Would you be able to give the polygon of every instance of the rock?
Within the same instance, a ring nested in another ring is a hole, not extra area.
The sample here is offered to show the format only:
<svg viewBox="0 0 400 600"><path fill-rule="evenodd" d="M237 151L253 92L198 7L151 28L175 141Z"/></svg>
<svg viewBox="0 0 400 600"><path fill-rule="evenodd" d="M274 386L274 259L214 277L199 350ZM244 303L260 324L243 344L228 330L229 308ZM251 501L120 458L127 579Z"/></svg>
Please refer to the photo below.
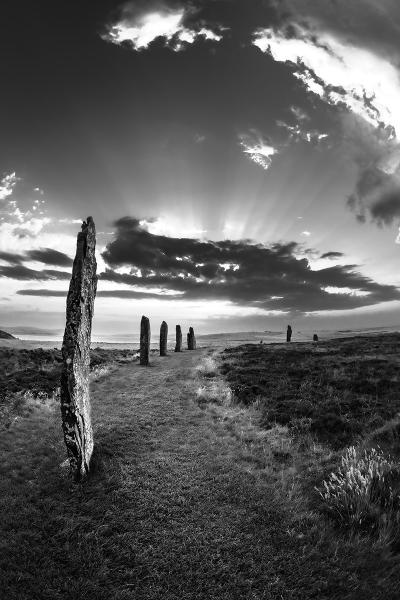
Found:
<svg viewBox="0 0 400 600"><path fill-rule="evenodd" d="M167 347L168 331L168 327L167 322L163 321L160 328L160 356L166 356L167 354Z"/></svg>
<svg viewBox="0 0 400 600"><path fill-rule="evenodd" d="M10 334L4 331L0 330L0 339L17 339L17 338Z"/></svg>
<svg viewBox="0 0 400 600"><path fill-rule="evenodd" d="M291 342L292 333L292 329L290 325L288 325L287 329L287 333L286 340L287 342Z"/></svg>
<svg viewBox="0 0 400 600"><path fill-rule="evenodd" d="M62 348L63 363L60 389L62 424L65 442L67 449L71 472L76 480L81 480L89 471L94 442L91 422L89 388L90 348L92 321L97 284L95 251L96 241L96 230L92 217L88 217L87 222L83 222L82 229L77 238L77 247L67 299L66 314L66 324Z"/></svg>
<svg viewBox="0 0 400 600"><path fill-rule="evenodd" d="M175 352L181 352L182 350L182 332L181 327L180 325L176 325L176 339Z"/></svg>
<svg viewBox="0 0 400 600"><path fill-rule="evenodd" d="M143 315L141 320L140 339L140 365L147 366L149 365L150 345L151 335L150 322L148 318Z"/></svg>
<svg viewBox="0 0 400 600"><path fill-rule="evenodd" d="M319 339L317 334L314 334L313 336L313 340L314 342L318 342L318 338Z"/></svg>
<svg viewBox="0 0 400 600"><path fill-rule="evenodd" d="M189 332L187 335L187 341L188 349L191 350L195 350L196 348L196 341L193 328L191 327L189 328Z"/></svg>

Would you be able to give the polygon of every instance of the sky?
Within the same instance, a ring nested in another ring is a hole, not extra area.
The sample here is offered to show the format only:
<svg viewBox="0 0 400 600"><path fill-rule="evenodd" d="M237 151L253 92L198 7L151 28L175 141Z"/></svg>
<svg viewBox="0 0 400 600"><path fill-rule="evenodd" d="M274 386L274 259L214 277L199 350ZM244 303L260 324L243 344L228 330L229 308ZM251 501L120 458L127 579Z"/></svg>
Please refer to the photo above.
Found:
<svg viewBox="0 0 400 600"><path fill-rule="evenodd" d="M50 1L4 0L2 4L0 132L0 327L22 334L62 332L65 322L65 303L80 223L91 214L97 229L98 290L95 307L94 334L99 337L137 332L142 313L150 317L155 331L164 318L170 325L194 326L198 333L281 330L289 323L301 331L397 325L400 304L399 244L400 204L400 8L397 0L213 0Z"/></svg>

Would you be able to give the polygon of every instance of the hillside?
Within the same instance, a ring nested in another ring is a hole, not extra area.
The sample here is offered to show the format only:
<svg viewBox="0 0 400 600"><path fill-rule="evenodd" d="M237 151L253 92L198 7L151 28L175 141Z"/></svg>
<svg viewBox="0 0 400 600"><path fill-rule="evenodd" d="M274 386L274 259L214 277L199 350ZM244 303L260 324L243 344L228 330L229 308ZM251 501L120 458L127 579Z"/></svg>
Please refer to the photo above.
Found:
<svg viewBox="0 0 400 600"><path fill-rule="evenodd" d="M0 330L0 339L17 339L12 335L2 330Z"/></svg>

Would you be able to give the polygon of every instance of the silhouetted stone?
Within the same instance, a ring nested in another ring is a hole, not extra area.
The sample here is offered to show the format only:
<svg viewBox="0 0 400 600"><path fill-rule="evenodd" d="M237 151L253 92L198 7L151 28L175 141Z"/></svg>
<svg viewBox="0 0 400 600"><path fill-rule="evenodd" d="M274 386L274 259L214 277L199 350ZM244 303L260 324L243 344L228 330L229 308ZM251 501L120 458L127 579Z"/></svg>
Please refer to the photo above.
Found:
<svg viewBox="0 0 400 600"><path fill-rule="evenodd" d="M187 341L188 349L191 350L195 350L196 348L196 339L194 333L194 331L192 327L189 328L189 332L187 335Z"/></svg>
<svg viewBox="0 0 400 600"><path fill-rule="evenodd" d="M181 327L180 325L176 325L176 339L175 352L181 352L182 350L182 332Z"/></svg>
<svg viewBox="0 0 400 600"><path fill-rule="evenodd" d="M163 321L160 328L160 356L166 356L167 354L167 345L168 331L168 327L167 322Z"/></svg>
<svg viewBox="0 0 400 600"><path fill-rule="evenodd" d="M313 336L313 340L314 342L318 342L318 338L319 339L317 334L314 334Z"/></svg>
<svg viewBox="0 0 400 600"><path fill-rule="evenodd" d="M96 239L96 230L92 217L88 217L87 222L83 222L81 231L77 237L77 247L67 299L66 312L66 324L62 348L63 365L60 392L62 423L63 431L72 473L75 479L79 480L89 472L91 458L93 450L93 435L90 412L89 381L91 328L97 284L95 251Z"/></svg>
<svg viewBox="0 0 400 600"><path fill-rule="evenodd" d="M150 347L151 331L150 326L150 322L148 318L143 315L141 320L140 339L140 365L148 366L149 363Z"/></svg>
<svg viewBox="0 0 400 600"><path fill-rule="evenodd" d="M290 325L288 325L287 329L287 333L286 340L287 342L291 342L292 333L292 329Z"/></svg>

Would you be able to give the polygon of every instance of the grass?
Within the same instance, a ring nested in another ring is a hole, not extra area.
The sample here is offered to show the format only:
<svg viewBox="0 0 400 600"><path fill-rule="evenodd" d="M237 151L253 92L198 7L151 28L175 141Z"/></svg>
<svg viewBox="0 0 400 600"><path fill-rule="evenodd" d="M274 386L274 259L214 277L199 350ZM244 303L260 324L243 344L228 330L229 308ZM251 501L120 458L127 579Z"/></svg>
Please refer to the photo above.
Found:
<svg viewBox="0 0 400 600"><path fill-rule="evenodd" d="M334 340L316 345L306 344L278 345L249 345L225 350L221 371L227 380L237 402L247 405L257 403L261 412L263 425L267 427L277 423L296 429L300 420L309 420L310 430L318 441L328 444L336 449L344 448L381 426L400 412L399 376L400 368L399 354L400 346L400 334L382 336L351 338L343 340Z"/></svg>
<svg viewBox="0 0 400 600"><path fill-rule="evenodd" d="M310 432L309 422L300 416L295 424L305 441L301 448L293 424L271 424L266 428L260 426L262 398L246 406L232 403L230 386L219 376L218 356L200 350L153 359L151 368L143 368L131 360L92 380L91 388L93 421L96 445L91 475L83 485L72 485L64 468L65 450L62 440L57 396L34 405L28 415L21 415L0 433L0 509L2 534L0 538L0 589L7 600L62 600L71 598L105 600L196 600L260 600L356 599L391 600L398 597L398 563L381 547L375 547L361 537L357 543L340 536L321 514L310 509L299 487L297 460L320 456L321 448ZM199 402L198 390L202 388L204 401Z"/></svg>
<svg viewBox="0 0 400 600"><path fill-rule="evenodd" d="M0 418L3 425L9 425L15 418L30 413L32 406L38 403L49 403L58 393L62 364L61 349L46 350L41 348L28 350L5 347L0 347ZM109 372L111 368L134 360L134 356L130 350L108 350L96 348L91 351L91 365L92 379L101 376Z"/></svg>
<svg viewBox="0 0 400 600"><path fill-rule="evenodd" d="M349 447L342 457L339 469L335 472L331 473L318 492L328 510L342 526L349 527L352 531L371 532L382 542L396 548L400 546L400 494L400 469L398 463L385 454L380 448L362 452L354 447Z"/></svg>
<svg viewBox="0 0 400 600"><path fill-rule="evenodd" d="M273 432L276 447L281 441L282 449L273 454L281 463L278 497L285 497L293 516L293 523L299 525L303 520L320 531L320 540L328 547L335 543L342 549L347 546L360 550L360 559L367 564L368 560L362 549L368 544L398 561L400 517L400 435L398 382L400 338L398 334L327 341L317 345L303 344L272 346L249 345L226 350L222 355L220 367L232 391L234 402L249 411L253 419L258 417L258 428ZM400 584L400 576L392 574L387 581L394 587ZM379 564L385 572L383 559Z"/></svg>

